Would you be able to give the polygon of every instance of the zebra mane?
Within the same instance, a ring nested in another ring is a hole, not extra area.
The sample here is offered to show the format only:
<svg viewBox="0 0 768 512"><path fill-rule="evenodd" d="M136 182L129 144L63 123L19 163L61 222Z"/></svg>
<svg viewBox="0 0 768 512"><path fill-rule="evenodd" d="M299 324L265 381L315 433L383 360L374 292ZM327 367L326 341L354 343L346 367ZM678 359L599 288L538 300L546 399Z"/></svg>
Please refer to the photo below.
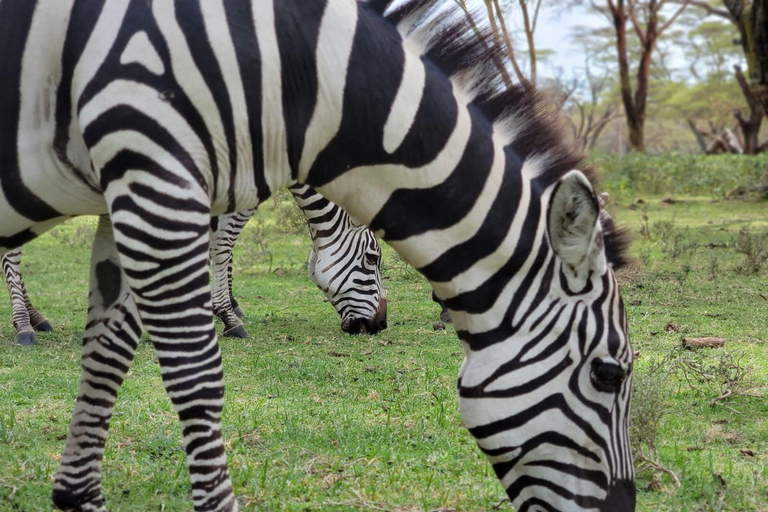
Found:
<svg viewBox="0 0 768 512"><path fill-rule="evenodd" d="M602 229L604 247L607 261L614 270L620 269L630 263L631 260L628 254L628 249L631 242L629 231L625 228L617 227L612 217L604 211L605 215L600 215L600 221Z"/></svg>
<svg viewBox="0 0 768 512"><path fill-rule="evenodd" d="M596 191L597 180L593 169L586 164L583 152L565 137L559 114L546 104L542 96L530 85L517 83L506 84L500 68L510 69L509 55L502 47L493 43L494 39L490 27L471 23L460 6L456 2L428 0L360 0L367 6L385 18L397 28L405 42L421 50L421 55L453 81L474 108L478 109L495 129L506 135L507 145L521 161L536 159L541 163L542 169L536 180L545 188L573 169L582 170ZM627 263L626 250L629 242L625 231L617 228L610 217L601 216L606 256L613 267L617 268ZM474 20L482 19L473 15Z"/></svg>

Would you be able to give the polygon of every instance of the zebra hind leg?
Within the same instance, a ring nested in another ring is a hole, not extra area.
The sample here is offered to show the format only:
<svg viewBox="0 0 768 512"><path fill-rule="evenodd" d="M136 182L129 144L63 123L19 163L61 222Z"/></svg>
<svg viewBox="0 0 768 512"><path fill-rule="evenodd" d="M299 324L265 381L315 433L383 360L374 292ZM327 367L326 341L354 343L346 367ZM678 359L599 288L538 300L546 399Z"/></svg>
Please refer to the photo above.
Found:
<svg viewBox="0 0 768 512"><path fill-rule="evenodd" d="M213 274L212 304L214 313L224 324L223 336L245 339L249 336L242 322L244 315L232 293L233 248L243 229L255 210L248 210L241 212L219 216L212 233L210 248L210 256Z"/></svg>
<svg viewBox="0 0 768 512"><path fill-rule="evenodd" d="M36 332L51 332L54 330L52 326L45 316L38 311L32 304L27 292L24 282L21 279L21 289L25 306L29 315L31 325Z"/></svg>
<svg viewBox="0 0 768 512"><path fill-rule="evenodd" d="M213 279L212 301L213 313L224 323L223 336L244 339L248 338L248 334L240 317L235 310L228 287L228 269L231 265L232 257L232 248L221 248L217 237L218 233L215 233L211 249L211 256Z"/></svg>
<svg viewBox="0 0 768 512"><path fill-rule="evenodd" d="M143 330L132 294L120 265L111 225L108 219L101 217L92 250L87 321L84 337L80 387L59 469L54 483L53 502L61 510L75 512L106 512L101 491L101 475L104 446L117 393L131 364Z"/></svg>
<svg viewBox="0 0 768 512"><path fill-rule="evenodd" d="M27 305L28 300L21 273L20 265L22 250L20 248L2 255L2 266L11 302L12 312L12 322L16 331L16 343L20 345L32 345L37 342L33 327L33 323Z"/></svg>

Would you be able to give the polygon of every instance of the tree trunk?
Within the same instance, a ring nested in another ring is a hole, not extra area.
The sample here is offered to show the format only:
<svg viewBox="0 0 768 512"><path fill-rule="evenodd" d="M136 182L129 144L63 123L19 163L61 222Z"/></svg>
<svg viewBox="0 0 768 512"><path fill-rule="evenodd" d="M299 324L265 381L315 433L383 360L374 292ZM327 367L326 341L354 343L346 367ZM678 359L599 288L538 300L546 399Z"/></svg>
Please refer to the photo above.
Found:
<svg viewBox="0 0 768 512"><path fill-rule="evenodd" d="M637 107L632 92L632 86L630 77L627 44L627 36L626 29L627 15L625 9L623 0L618 0L616 8L612 10L614 28L616 32L616 41L618 57L621 98L624 107L628 128L630 144L630 148L640 152L644 151L643 131L643 123L638 117Z"/></svg>
<svg viewBox="0 0 768 512"><path fill-rule="evenodd" d="M644 118L636 118L631 121L628 117L629 141L630 149L639 152L644 152L645 148L644 139Z"/></svg>
<svg viewBox="0 0 768 512"><path fill-rule="evenodd" d="M742 132L744 144L744 153L751 155L756 154L759 150L760 145L758 137L762 120L764 116L761 103L758 99L753 87L750 87L740 67L736 64L734 67L737 80L750 110L748 118L744 118L740 111L735 112L735 116Z"/></svg>
<svg viewBox="0 0 768 512"><path fill-rule="evenodd" d="M768 0L755 0L754 7L754 46L757 55L758 73L758 80L755 88L756 95L762 106L764 115L768 116Z"/></svg>
<svg viewBox="0 0 768 512"><path fill-rule="evenodd" d="M768 0L724 0L724 3L740 33L740 43L747 61L747 72L749 79L749 85L754 97L762 109L764 115L768 115Z"/></svg>
<svg viewBox="0 0 768 512"><path fill-rule="evenodd" d="M687 119L687 123L689 127L693 133L700 148L703 153L707 153L707 144L701 131L696 127L695 122L691 119Z"/></svg>

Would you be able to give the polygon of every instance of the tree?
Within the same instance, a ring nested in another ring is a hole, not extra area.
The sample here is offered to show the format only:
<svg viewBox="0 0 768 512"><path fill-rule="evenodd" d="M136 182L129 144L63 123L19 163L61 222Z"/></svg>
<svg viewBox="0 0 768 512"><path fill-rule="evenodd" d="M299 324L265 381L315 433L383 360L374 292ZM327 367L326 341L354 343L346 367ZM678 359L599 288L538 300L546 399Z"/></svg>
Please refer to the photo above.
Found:
<svg viewBox="0 0 768 512"><path fill-rule="evenodd" d="M720 18L710 17L708 12L700 8L687 10L675 25L685 28L673 36L679 41L687 62L690 75L672 87L673 93L666 105L672 115L683 116L702 150L707 153L718 151L742 152L750 154L760 151L758 136L763 117L762 109L751 92L739 65L745 62L741 48L733 43L739 34L724 9L720 11ZM745 99L748 107L747 115L743 115ZM707 128L702 128L702 120L706 123ZM696 82L691 84L690 78Z"/></svg>
<svg viewBox="0 0 768 512"><path fill-rule="evenodd" d="M762 107L764 115L768 115L768 0L724 0L725 5L733 21L736 25L740 33L740 42L747 60L750 83L748 87L754 97L754 101L758 102Z"/></svg>
<svg viewBox="0 0 768 512"><path fill-rule="evenodd" d="M644 130L646 117L649 82L653 54L659 39L685 9L689 0L684 0L674 13L665 21L661 11L666 7L667 0L648 0L644 2L637 0L607 0L607 10L594 4L592 5L609 18L615 32L621 95L628 127L630 148L640 152L645 150ZM634 86L634 92L630 70L627 27L630 21L641 48Z"/></svg>
<svg viewBox="0 0 768 512"><path fill-rule="evenodd" d="M739 109L734 113L742 133L744 141L744 151L751 155L764 149L759 146L758 136L763 118L768 114L768 0L723 0L723 7L713 1L701 0L687 0L694 6L704 10L707 14L727 20L737 29L739 37L736 42L740 45L747 64L747 77L743 72L740 65L734 65L735 76L750 112L745 118Z"/></svg>

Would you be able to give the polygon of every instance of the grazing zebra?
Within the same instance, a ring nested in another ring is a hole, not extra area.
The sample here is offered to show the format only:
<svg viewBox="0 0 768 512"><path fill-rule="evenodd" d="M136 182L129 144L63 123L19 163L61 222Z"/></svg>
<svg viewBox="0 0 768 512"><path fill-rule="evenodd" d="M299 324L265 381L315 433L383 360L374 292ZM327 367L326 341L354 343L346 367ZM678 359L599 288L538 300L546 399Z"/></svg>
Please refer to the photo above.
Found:
<svg viewBox="0 0 768 512"><path fill-rule="evenodd" d="M386 300L380 272L381 248L374 234L364 226L357 223L344 211L307 186L295 184L289 188L307 221L313 245L309 260L309 276L326 296L342 318L342 330L350 334L375 333L386 328ZM232 252L238 236L256 209L211 218L210 257L214 275L212 298L213 313L225 323L223 335L244 338L248 336L241 320L242 312L232 293ZM27 293L20 270L21 248L5 254L1 259L12 306L12 322L17 331L16 342L22 345L30 345L36 342L34 331L51 331L52 327L46 318L33 307Z"/></svg>
<svg viewBox="0 0 768 512"><path fill-rule="evenodd" d="M0 0L0 251L18 247L73 215L102 214L93 248L87 329L84 339L80 388L53 492L55 506L68 511L106 511L100 486L104 445L117 391L129 369L143 327L156 348L163 381L182 425L195 511L237 511L220 426L224 392L221 356L213 326L208 261L210 215L243 211L293 181L309 184L379 235L426 277L449 310L465 355L457 381L461 419L491 464L517 511L632 511L636 501L628 433L632 361L625 311L611 264L621 262L620 237L603 226L589 173L580 172L581 156L568 145L532 89L501 84L496 66L506 55L471 27L451 2L412 0L357 2L353 0L154 0Z"/></svg>
<svg viewBox="0 0 768 512"><path fill-rule="evenodd" d="M309 258L308 270L310 278L325 295L342 319L341 329L349 334L368 333L373 334L386 328L386 310L387 304L380 274L381 248L375 235L368 229L354 220L343 210L306 185L294 184L288 188L305 217L309 228L313 246ZM253 209L233 214L214 217L211 222L212 234L210 245L210 254L213 270L213 289L212 296L213 312L225 323L224 335L245 338L247 334L240 319L242 314L232 292L232 250L243 228L255 211Z"/></svg>
<svg viewBox="0 0 768 512"><path fill-rule="evenodd" d="M48 320L34 308L29 298L21 275L20 264L22 250L19 248L2 255L2 266L11 301L12 311L12 323L17 332L15 339L18 344L25 345L33 345L36 341L34 331L53 331L52 327Z"/></svg>

